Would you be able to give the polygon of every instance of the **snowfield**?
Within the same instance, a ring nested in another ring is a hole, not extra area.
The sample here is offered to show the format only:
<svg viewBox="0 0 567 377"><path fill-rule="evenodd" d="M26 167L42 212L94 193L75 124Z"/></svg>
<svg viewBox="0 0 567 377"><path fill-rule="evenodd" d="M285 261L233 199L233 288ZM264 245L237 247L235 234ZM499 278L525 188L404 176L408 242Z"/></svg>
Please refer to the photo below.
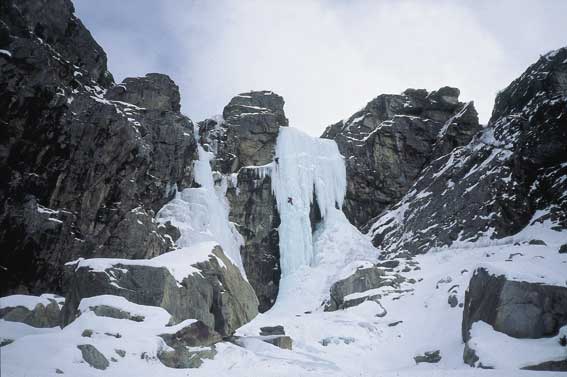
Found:
<svg viewBox="0 0 567 377"><path fill-rule="evenodd" d="M431 251L410 261L401 258L393 271L407 278L399 289L384 288L356 294L351 298L380 293L380 303L369 301L347 309L325 313L324 304L333 283L350 275L358 268L371 266L379 261L380 251L373 246L369 237L352 226L340 210L345 192L346 181L343 160L333 142L314 139L295 130L282 128L274 162L270 168L281 219L282 277L279 296L273 308L239 329L236 335L244 337L240 346L229 342L217 343L217 356L197 369L173 369L165 367L156 357L158 351L167 346L158 334L174 332L193 320L168 328L169 315L164 309L133 304L121 297L101 296L84 299L80 306L81 315L65 328L39 329L19 323L0 320L0 335L15 342L1 348L2 377L57 376L60 371L69 376L314 376L423 377L492 376L496 377L555 376L560 373L522 371L517 368L547 360L567 359L567 348L558 346L558 339L516 339L495 331L487 324L476 322L471 333L483 360L489 360L501 369L489 370L471 368L463 363L463 342L461 337L462 305L469 280L476 268L481 266L511 279L567 286L567 254L558 254L559 247L567 241L567 233L552 230L552 223L538 221L539 212L523 231L511 237L493 241L488 238ZM222 186L215 186L208 162L211 157L201 147L198 173L202 187L184 190L157 215L161 221L169 220L181 230L180 249L147 261L128 261L168 266L178 277L195 271L186 268L200 258L207 258L215 242L221 244L231 259L242 268L237 250L241 241L233 224L228 223L228 210ZM293 350L284 350L258 339L260 327L282 325L293 340ZM79 344L92 344L111 361L107 370L97 370L84 363ZM97 316L90 308L96 305L110 305L143 317L141 322ZM12 296L1 300L2 307L17 305L32 307L44 298L33 299L28 296ZM312 235L309 213L314 191L323 219ZM437 350L442 358L438 363L416 363L413 357ZM110 261L93 259L77 261L79 265L105 269ZM544 241L545 245L528 244L533 238ZM456 297L457 305L449 305L449 296ZM81 336L85 330L93 330L90 337Z"/></svg>

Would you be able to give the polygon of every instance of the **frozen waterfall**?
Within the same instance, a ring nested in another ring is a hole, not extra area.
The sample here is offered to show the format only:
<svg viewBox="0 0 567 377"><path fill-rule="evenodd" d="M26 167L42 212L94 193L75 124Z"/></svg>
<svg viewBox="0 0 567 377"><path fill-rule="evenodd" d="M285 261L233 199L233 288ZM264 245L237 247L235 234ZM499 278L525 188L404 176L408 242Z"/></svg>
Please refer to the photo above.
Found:
<svg viewBox="0 0 567 377"><path fill-rule="evenodd" d="M213 153L205 151L202 146L198 145L198 159L195 163L195 181L202 187L194 188L188 188L177 192L175 198L164 206L158 214L159 222L169 221L180 230L181 238L176 242L179 247L191 246L201 242L210 241L218 242L226 255L240 270L244 278L246 277L240 254L240 249L244 242L233 223L229 222L229 205L225 196L228 183L226 177L212 172L210 161L214 157ZM214 179L218 177L216 185Z"/></svg>
<svg viewBox="0 0 567 377"><path fill-rule="evenodd" d="M272 189L275 195L281 220L279 228L280 248L280 261L283 278L303 266L313 264L315 258L313 245L312 230L309 214L311 205L315 196L323 219L337 212L336 207L341 209L346 191L346 173L344 161L334 141L312 137L296 129L284 127L279 129L275 156L272 168Z"/></svg>

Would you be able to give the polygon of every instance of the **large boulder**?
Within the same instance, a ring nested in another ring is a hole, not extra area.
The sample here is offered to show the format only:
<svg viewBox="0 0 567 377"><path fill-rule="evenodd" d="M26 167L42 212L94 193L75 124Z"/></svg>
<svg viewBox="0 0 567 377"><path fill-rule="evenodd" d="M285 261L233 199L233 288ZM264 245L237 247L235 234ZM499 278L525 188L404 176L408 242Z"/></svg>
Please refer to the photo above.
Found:
<svg viewBox="0 0 567 377"><path fill-rule="evenodd" d="M484 268L479 268L474 273L465 296L465 303L463 311L462 336L465 343L470 337L470 330L474 322L483 321L491 325L495 330L517 338L539 338L557 335L561 327L567 325L567 287L508 280L505 276L492 273Z"/></svg>
<svg viewBox="0 0 567 377"><path fill-rule="evenodd" d="M76 264L67 264L65 285L67 292L65 305L63 309L63 324L69 324L78 314L77 310L82 298L108 294L125 297L129 301L137 304L161 307L167 310L172 316L171 323L178 323L187 319L197 319L213 330L224 336L231 335L235 330L255 317L257 313L258 301L251 286L244 280L238 269L224 254L218 245L212 252L208 259L192 264L196 271L178 281L171 271L169 266L160 266L156 264L123 260L105 260L103 268L92 268L93 264L97 266L97 261L80 261Z"/></svg>
<svg viewBox="0 0 567 377"><path fill-rule="evenodd" d="M154 215L174 194L176 189L192 186L192 162L197 155L192 121L179 113L179 96L177 87L167 76L152 74L142 78L126 79L121 86L112 87L112 77L107 71L105 54L74 14L70 0L42 1L38 0L7 1L0 4L0 48L9 52L0 54L0 170L3 178L0 183L0 249L1 281L0 294L54 292L62 292L63 263L81 257L151 258L173 248L172 238L154 219Z"/></svg>
<svg viewBox="0 0 567 377"><path fill-rule="evenodd" d="M337 142L341 154L345 156L347 172L347 192L343 209L350 221L358 227L362 227L370 220L379 215L387 208L398 201L407 192L430 161L448 152L457 146L467 144L480 129L477 113L472 103L462 103L458 101L459 89L444 87L430 93L422 89L408 89L399 95L380 95L351 117L328 127L321 137L333 139Z"/></svg>

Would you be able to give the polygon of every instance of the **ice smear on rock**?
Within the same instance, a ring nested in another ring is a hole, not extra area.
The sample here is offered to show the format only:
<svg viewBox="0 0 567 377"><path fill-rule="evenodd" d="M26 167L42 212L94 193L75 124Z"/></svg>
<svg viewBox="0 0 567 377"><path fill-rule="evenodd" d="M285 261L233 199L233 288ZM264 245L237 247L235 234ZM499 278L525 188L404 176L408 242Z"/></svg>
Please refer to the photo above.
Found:
<svg viewBox="0 0 567 377"><path fill-rule="evenodd" d="M209 164L214 155L210 152L205 151L202 146L198 144L198 154L199 158L195 163L195 181L202 187L194 188L188 188L177 192L175 198L163 207L157 215L160 222L169 221L180 230L181 236L176 242L178 246L185 247L208 241L214 241L219 243L225 254L240 270L244 279L246 276L240 254L240 248L243 243L242 237L238 232L234 224L229 221L229 205L225 195L228 183L226 177L219 176L219 184L215 185L215 177Z"/></svg>
<svg viewBox="0 0 567 377"><path fill-rule="evenodd" d="M312 229L309 214L315 195L323 220L342 206L346 190L346 174L344 161L334 141L310 137L297 129L280 127L272 173L272 188L275 195L281 220L279 229L280 243L280 257L282 277L289 275L301 267L312 265L315 259L313 248Z"/></svg>

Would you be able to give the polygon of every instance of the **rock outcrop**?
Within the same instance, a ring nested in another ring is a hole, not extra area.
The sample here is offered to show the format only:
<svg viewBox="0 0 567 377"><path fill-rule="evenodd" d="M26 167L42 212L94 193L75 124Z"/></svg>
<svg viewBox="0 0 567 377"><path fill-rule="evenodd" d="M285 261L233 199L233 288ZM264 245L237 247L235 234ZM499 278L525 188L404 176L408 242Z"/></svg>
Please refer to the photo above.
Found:
<svg viewBox="0 0 567 377"><path fill-rule="evenodd" d="M105 97L110 100L126 102L145 109L152 110L172 111L176 112L180 112L180 95L178 86L166 75L157 73L149 73L145 77L135 78L127 78L121 83L110 88Z"/></svg>
<svg viewBox="0 0 567 377"><path fill-rule="evenodd" d="M63 263L81 257L149 258L165 252L173 246L167 230L154 220L154 215L174 194L174 188L190 187L192 180L192 161L195 157L196 146L191 120L179 113L179 92L177 86L165 75L150 74L142 78L130 78L115 87L106 67L106 56L74 14L73 6L69 0L43 1L8 1L0 4L0 49L5 50L0 56L0 122L2 130L0 149L0 236L1 294L18 293L62 292Z"/></svg>
<svg viewBox="0 0 567 377"><path fill-rule="evenodd" d="M279 238L278 228L280 220L276 205L276 200L273 194L270 176L262 176L258 168L241 168L237 176L238 186L227 189L227 198L230 204L230 220L237 224L237 229L243 237L245 242L241 252L243 264L249 281L255 291L260 303L259 311L263 312L269 309L274 303L278 293L281 272L280 267Z"/></svg>
<svg viewBox="0 0 567 377"><path fill-rule="evenodd" d="M240 94L233 98L223 110L222 118L205 120L200 125L201 144L208 144L216 156L214 168L224 174L235 173L242 167L266 165L273 161L276 142L280 127L288 127L288 121L283 110L284 102L282 97L270 91L253 91Z"/></svg>
<svg viewBox="0 0 567 377"><path fill-rule="evenodd" d="M222 118L209 119L199 123L199 139L206 149L214 152L213 169L231 177L230 181L236 183L228 187L226 195L230 205L230 221L234 222L244 239L244 245L241 252L244 267L249 281L256 293L260 303L259 312L267 311L274 303L278 293L280 276L279 255L279 235L277 230L280 220L276 205L276 200L271 187L271 178L266 172L266 165L272 163L274 157L279 128L289 126L283 109L284 103L283 98L273 92L260 91L240 94L232 99L224 109Z"/></svg>
<svg viewBox="0 0 567 377"><path fill-rule="evenodd" d="M567 138L567 87L565 83L567 72L567 48L561 48L542 57L506 89L498 94L494 111L488 126L475 136L468 145L459 147L429 163L408 192L391 210L374 221L368 228L376 246L383 248L387 253L423 253L434 247L442 247L458 242L501 238L517 233L532 221L553 221L555 230L567 229L567 181L563 178L567 173L567 144L561 142Z"/></svg>
<svg viewBox="0 0 567 377"><path fill-rule="evenodd" d="M354 225L361 227L403 197L430 161L449 152L455 147L467 144L475 133L480 130L477 113L472 102L464 104L458 101L459 89L444 87L436 91L429 93L422 89L408 89L400 95L380 95L351 117L328 127L321 137L333 139L337 142L340 152L345 156L347 172L347 193L343 209L348 218Z"/></svg>
<svg viewBox="0 0 567 377"><path fill-rule="evenodd" d="M108 294L123 297L135 304L162 307L172 315L171 323L178 323L187 319L196 319L223 336L229 336L238 328L256 316L257 312L258 302L252 288L242 277L237 267L225 256L220 247L216 247L207 261L198 262L193 265L199 272L188 275L179 283L167 267L158 267L133 261L111 261L109 266L102 269L91 269L86 261L84 265L71 264L67 266L65 285L67 292L65 305L63 309L63 324L68 324L76 318L80 301L84 298Z"/></svg>
<svg viewBox="0 0 567 377"><path fill-rule="evenodd" d="M338 281L333 284L330 289L330 300L326 303L324 311L334 311L347 308L358 305L363 302L369 300L378 302L383 294L374 290L384 287L389 287L392 289L398 289L405 280L401 275L391 273L388 269L376 266L358 268L353 274L344 279ZM360 295L352 295L357 293Z"/></svg>

